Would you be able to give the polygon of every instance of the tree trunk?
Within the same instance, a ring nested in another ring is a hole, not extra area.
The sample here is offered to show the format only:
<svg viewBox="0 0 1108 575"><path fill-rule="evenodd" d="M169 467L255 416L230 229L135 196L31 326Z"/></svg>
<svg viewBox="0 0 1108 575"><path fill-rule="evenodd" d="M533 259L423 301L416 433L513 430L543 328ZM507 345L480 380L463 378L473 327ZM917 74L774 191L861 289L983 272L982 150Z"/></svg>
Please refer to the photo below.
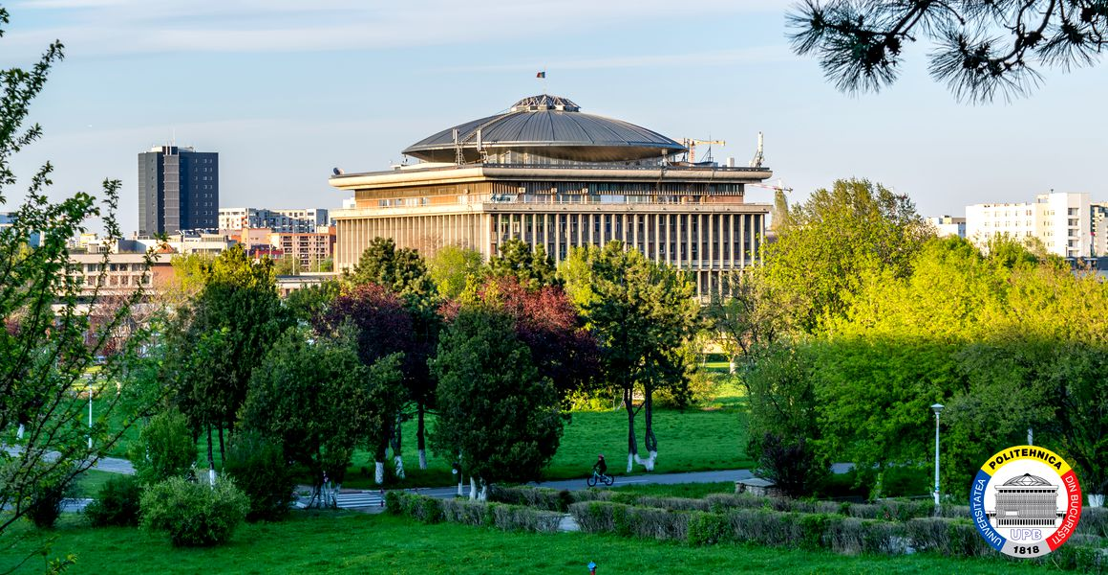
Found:
<svg viewBox="0 0 1108 575"><path fill-rule="evenodd" d="M427 470L427 462L425 440L425 407L421 402L417 407L417 446L419 462L419 470Z"/></svg>
<svg viewBox="0 0 1108 575"><path fill-rule="evenodd" d="M646 471L651 472L653 471L657 455L657 443L652 426L652 388L648 387L644 393L644 404L645 446L648 453L648 458L644 459L640 459L636 453L635 461L640 464L644 465Z"/></svg>
<svg viewBox="0 0 1108 575"><path fill-rule="evenodd" d="M212 489L214 489L216 478L216 474L214 464L213 442L211 425L207 423L207 451L209 466L209 481Z"/></svg>
<svg viewBox="0 0 1108 575"><path fill-rule="evenodd" d="M221 456L221 470L225 469L225 449L224 434L224 430L221 424L218 430L219 447Z"/></svg>
<svg viewBox="0 0 1108 575"><path fill-rule="evenodd" d="M633 408L633 389L629 387L624 387L624 401L628 418L628 456L627 473L633 472L633 466L638 454L637 451L637 443L634 426L635 411Z"/></svg>
<svg viewBox="0 0 1108 575"><path fill-rule="evenodd" d="M477 500L477 483L475 478L471 476L470 479L470 491L469 500Z"/></svg>
<svg viewBox="0 0 1108 575"><path fill-rule="evenodd" d="M375 461L375 481L377 485L383 485L385 478L384 463L386 456L387 443L383 441L377 445L374 455Z"/></svg>
<svg viewBox="0 0 1108 575"><path fill-rule="evenodd" d="M405 475L402 457L402 416L398 414L392 436L392 446L395 470L395 476L399 479L404 479Z"/></svg>

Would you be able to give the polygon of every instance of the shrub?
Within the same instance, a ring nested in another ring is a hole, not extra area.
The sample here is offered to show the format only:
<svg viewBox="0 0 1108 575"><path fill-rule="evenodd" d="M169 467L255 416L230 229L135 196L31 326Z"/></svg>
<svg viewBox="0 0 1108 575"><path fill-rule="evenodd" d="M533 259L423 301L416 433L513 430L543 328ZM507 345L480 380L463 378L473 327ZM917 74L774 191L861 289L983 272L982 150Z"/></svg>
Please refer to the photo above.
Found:
<svg viewBox="0 0 1108 575"><path fill-rule="evenodd" d="M250 509L246 517L247 521L273 521L282 519L288 514L291 503L295 500L294 493L296 482L292 467L286 461L280 444L265 438L255 432L247 431L235 434L226 451L224 465L225 472L235 480L235 484L246 494L250 502Z"/></svg>
<svg viewBox="0 0 1108 575"><path fill-rule="evenodd" d="M141 486L136 476L118 475L110 478L101 488L96 499L84 508L84 514L93 527L117 526L138 526L139 518L141 491Z"/></svg>
<svg viewBox="0 0 1108 575"><path fill-rule="evenodd" d="M428 524L438 523L444 520L444 501L433 497L403 492L391 491L386 494L386 511L394 515L403 515Z"/></svg>
<svg viewBox="0 0 1108 575"><path fill-rule="evenodd" d="M835 516L830 516L825 527L824 541L833 551L844 554L875 553L892 554L902 551L897 544L902 528L897 524L890 522L875 520L865 520Z"/></svg>
<svg viewBox="0 0 1108 575"><path fill-rule="evenodd" d="M751 452L758 454L759 474L773 481L787 496L798 497L810 494L827 473L827 468L819 461L814 450L809 442L803 438L791 440L767 431L759 440Z"/></svg>
<svg viewBox="0 0 1108 575"><path fill-rule="evenodd" d="M516 487L504 487L491 485L488 492L488 500L513 505L520 505L550 511L565 512L574 499L567 490L557 490L546 488Z"/></svg>
<svg viewBox="0 0 1108 575"><path fill-rule="evenodd" d="M991 549L969 520L941 518L914 518L905 523L906 534L917 551L932 551L940 554L966 557L984 555Z"/></svg>
<svg viewBox="0 0 1108 575"><path fill-rule="evenodd" d="M496 528L507 531L521 531L543 533L554 533L558 532L563 515L557 512L545 510L534 509L522 506L501 504L493 506L492 511Z"/></svg>
<svg viewBox="0 0 1108 575"><path fill-rule="evenodd" d="M1077 532L1091 535L1102 538L1108 538L1108 508L1103 507L1099 508L1084 507L1082 510L1080 520L1077 527Z"/></svg>
<svg viewBox="0 0 1108 575"><path fill-rule="evenodd" d="M582 531L594 533L613 533L620 536L629 536L665 540L687 540L688 513L652 508L634 507L619 503L594 501L574 504L570 507L570 511Z"/></svg>
<svg viewBox="0 0 1108 575"><path fill-rule="evenodd" d="M581 531L589 533L617 533L616 516L622 513L627 506L610 502L598 501L588 501L572 504L568 511L574 518Z"/></svg>
<svg viewBox="0 0 1108 575"><path fill-rule="evenodd" d="M139 480L144 484L152 484L174 477L184 477L196 460L198 452L195 439L190 431L185 416L175 409L155 415L141 430L138 441L130 448L128 455L134 466Z"/></svg>
<svg viewBox="0 0 1108 575"><path fill-rule="evenodd" d="M689 544L694 546L711 545L717 544L732 537L732 526L727 517L715 513L693 512L688 517L687 535Z"/></svg>
<svg viewBox="0 0 1108 575"><path fill-rule="evenodd" d="M444 518L446 522L475 526L484 526L495 521L486 518L489 513L489 508L488 504L481 502L462 499L449 499L442 502Z"/></svg>
<svg viewBox="0 0 1108 575"><path fill-rule="evenodd" d="M53 529L62 511L65 501L75 496L75 487L72 480L72 472L67 469L60 471L52 476L33 484L34 489L27 504L27 516L38 529Z"/></svg>
<svg viewBox="0 0 1108 575"><path fill-rule="evenodd" d="M741 509L732 512L727 515L731 525L733 537L738 541L774 546L793 546L799 543L801 536L800 526L795 515L775 512L768 510Z"/></svg>
<svg viewBox="0 0 1108 575"><path fill-rule="evenodd" d="M174 477L146 488L141 498L141 524L145 529L167 533L172 544L177 547L192 547L217 545L228 541L236 528L244 519L250 507L249 499L234 484L233 480L225 478L217 482L214 488L196 483L191 483L179 477Z"/></svg>
<svg viewBox="0 0 1108 575"><path fill-rule="evenodd" d="M1061 569L1070 570L1076 570L1088 573L1103 573L1108 571L1108 552L1096 546L1077 545L1071 540L1045 557L1043 560Z"/></svg>

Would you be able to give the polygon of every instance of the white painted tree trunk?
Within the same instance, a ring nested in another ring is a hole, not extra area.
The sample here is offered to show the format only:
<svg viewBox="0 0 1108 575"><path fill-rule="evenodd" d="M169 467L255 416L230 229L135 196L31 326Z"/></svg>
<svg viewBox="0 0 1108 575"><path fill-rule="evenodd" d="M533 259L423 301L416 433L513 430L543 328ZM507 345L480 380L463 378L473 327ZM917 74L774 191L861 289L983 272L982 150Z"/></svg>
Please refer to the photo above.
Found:
<svg viewBox="0 0 1108 575"><path fill-rule="evenodd" d="M1098 508L1104 506L1105 494L1093 494L1089 493L1087 497L1090 508Z"/></svg>
<svg viewBox="0 0 1108 575"><path fill-rule="evenodd" d="M405 479L405 474L404 467L402 457L397 454L394 458L395 474L398 479Z"/></svg>
<svg viewBox="0 0 1108 575"><path fill-rule="evenodd" d="M477 486L476 479L472 477L470 479L470 491L469 500L477 500Z"/></svg>
<svg viewBox="0 0 1108 575"><path fill-rule="evenodd" d="M460 474L459 475L457 489L457 496L462 497L464 494L464 481Z"/></svg>
<svg viewBox="0 0 1108 575"><path fill-rule="evenodd" d="M376 484L380 485L384 483L385 476L384 463L383 461L375 461L375 480Z"/></svg>
<svg viewBox="0 0 1108 575"><path fill-rule="evenodd" d="M214 468L209 468L209 482L211 489L215 490L214 489L216 482L217 477L216 472Z"/></svg>
<svg viewBox="0 0 1108 575"><path fill-rule="evenodd" d="M419 449L418 452L419 466L420 470L427 470L427 464L426 449Z"/></svg>
<svg viewBox="0 0 1108 575"><path fill-rule="evenodd" d="M628 455L626 472L629 473L633 472L633 468L635 461L635 455L629 452Z"/></svg>
<svg viewBox="0 0 1108 575"><path fill-rule="evenodd" d="M634 462L644 466L645 470L649 472L653 472L658 452L654 451L649 452L649 457L645 459L641 458L636 455L634 458Z"/></svg>
<svg viewBox="0 0 1108 575"><path fill-rule="evenodd" d="M24 424L20 424L18 428L17 435L17 439L23 439L25 431L25 427Z"/></svg>
<svg viewBox="0 0 1108 575"><path fill-rule="evenodd" d="M487 501L487 496L488 486L483 480L481 483L481 488L478 495L478 501Z"/></svg>

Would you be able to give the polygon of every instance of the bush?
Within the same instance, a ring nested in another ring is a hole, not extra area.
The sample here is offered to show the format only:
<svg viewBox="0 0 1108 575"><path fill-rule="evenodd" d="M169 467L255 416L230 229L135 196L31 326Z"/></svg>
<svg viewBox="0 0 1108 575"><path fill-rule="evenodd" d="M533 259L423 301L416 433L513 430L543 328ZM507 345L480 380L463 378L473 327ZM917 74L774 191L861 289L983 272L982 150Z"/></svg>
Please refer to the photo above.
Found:
<svg viewBox="0 0 1108 575"><path fill-rule="evenodd" d="M234 479L236 484L247 496L250 502L250 509L245 519L252 522L262 520L273 521L282 519L288 514L291 503L295 500L294 493L296 482L293 469L285 459L281 445L265 438L255 432L236 433L227 449L224 461L224 471Z"/></svg>
<svg viewBox="0 0 1108 575"><path fill-rule="evenodd" d="M495 519L488 517L490 513L489 505L485 503L463 499L451 499L443 501L444 521L473 526L483 526L495 523Z"/></svg>
<svg viewBox="0 0 1108 575"><path fill-rule="evenodd" d="M727 517L715 513L693 512L688 517L687 535L689 544L694 546L711 545L717 544L732 538L732 526Z"/></svg>
<svg viewBox="0 0 1108 575"><path fill-rule="evenodd" d="M1077 532L1091 535L1102 538L1108 538L1108 508L1103 507L1099 508L1084 507L1081 512L1081 516L1077 528Z"/></svg>
<svg viewBox="0 0 1108 575"><path fill-rule="evenodd" d="M386 494L386 511L394 515L403 515L430 524L441 522L444 518L444 509L443 500L437 498L404 492L391 491Z"/></svg>
<svg viewBox="0 0 1108 575"><path fill-rule="evenodd" d="M1103 548L1095 546L1077 545L1071 540L1045 557L1043 560L1061 569L1070 570L1076 570L1088 573L1101 573L1108 572L1108 552Z"/></svg>
<svg viewBox="0 0 1108 575"><path fill-rule="evenodd" d="M530 508L516 505L495 505L492 509L495 528L507 531L520 531L542 533L554 533L558 532L563 515L557 512Z"/></svg>
<svg viewBox="0 0 1108 575"><path fill-rule="evenodd" d="M750 452L758 454L759 474L771 480L789 497L798 497L811 494L827 473L827 468L819 461L814 450L809 442L803 438L795 440L788 440L774 433L766 432Z"/></svg>
<svg viewBox="0 0 1108 575"><path fill-rule="evenodd" d="M801 532L797 516L768 510L740 509L727 514L731 524L733 536L737 541L754 543L772 546L796 546L801 539Z"/></svg>
<svg viewBox="0 0 1108 575"><path fill-rule="evenodd" d="M154 416L141 430L138 441L130 448L128 455L134 466L139 480L146 485L157 483L173 477L184 477L196 461L198 452L195 439L190 431L185 416L174 409Z"/></svg>
<svg viewBox="0 0 1108 575"><path fill-rule="evenodd" d="M73 483L71 470L65 469L56 473L54 477L49 477L34 484L34 490L27 505L27 516L38 529L52 529L55 525L62 512L65 501L75 496L75 487Z"/></svg>
<svg viewBox="0 0 1108 575"><path fill-rule="evenodd" d="M84 514L93 527L117 526L137 526L139 521L141 486L137 478L133 476L118 475L110 478L101 488L97 498L84 509Z"/></svg>
<svg viewBox="0 0 1108 575"><path fill-rule="evenodd" d="M236 528L244 519L250 507L249 499L234 484L233 480L225 478L217 482L215 487L189 482L179 477L174 477L146 488L141 498L141 524L145 529L167 533L172 544L177 547L193 547L219 545L228 541Z"/></svg>
<svg viewBox="0 0 1108 575"><path fill-rule="evenodd" d="M652 508L634 507L618 503L594 501L574 504L570 506L570 511L582 531L594 533L613 533L617 535L664 540L688 540L688 513Z"/></svg>
<svg viewBox="0 0 1108 575"><path fill-rule="evenodd" d="M491 485L488 492L488 500L513 505L520 505L548 511L566 512L569 505L574 502L574 498L569 491L544 488L518 487L504 487Z"/></svg>
<svg viewBox="0 0 1108 575"><path fill-rule="evenodd" d="M906 534L916 551L932 551L940 554L967 557L985 555L992 549L979 534L971 522L965 519L931 518L916 518L908 521L905 525Z"/></svg>

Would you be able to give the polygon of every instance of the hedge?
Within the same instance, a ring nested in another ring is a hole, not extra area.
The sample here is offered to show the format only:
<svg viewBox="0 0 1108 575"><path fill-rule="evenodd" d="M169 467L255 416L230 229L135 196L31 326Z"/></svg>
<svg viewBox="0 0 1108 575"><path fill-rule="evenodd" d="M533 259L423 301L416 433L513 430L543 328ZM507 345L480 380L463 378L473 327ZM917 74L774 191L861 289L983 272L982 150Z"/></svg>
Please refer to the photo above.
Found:
<svg viewBox="0 0 1108 575"><path fill-rule="evenodd" d="M474 526L494 527L506 531L521 531L545 533L557 532L563 516L561 513L536 509L527 506L453 499L445 500L423 495L393 491L386 494L386 511L391 514L405 516L430 524L444 521Z"/></svg>

